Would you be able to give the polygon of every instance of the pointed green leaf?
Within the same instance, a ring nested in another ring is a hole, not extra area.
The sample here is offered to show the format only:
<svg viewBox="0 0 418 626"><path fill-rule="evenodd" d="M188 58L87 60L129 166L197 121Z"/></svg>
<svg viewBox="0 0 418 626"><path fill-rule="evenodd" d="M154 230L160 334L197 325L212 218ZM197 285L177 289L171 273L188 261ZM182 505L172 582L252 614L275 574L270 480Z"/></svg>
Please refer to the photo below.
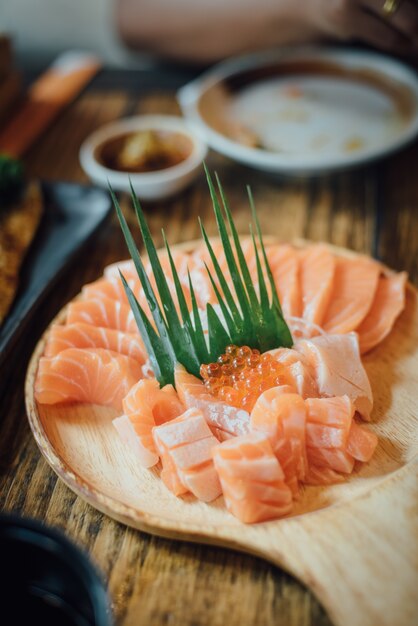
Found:
<svg viewBox="0 0 418 626"><path fill-rule="evenodd" d="M259 220L256 212L255 205L251 189L247 187L250 205L253 218L255 223L258 236L263 256L265 267L270 284L271 290L272 300L282 313L280 304L272 272L268 260L264 246L261 231Z"/></svg>
<svg viewBox="0 0 418 626"><path fill-rule="evenodd" d="M167 325L171 327L173 331L178 331L180 327L180 323L175 305L172 298L167 282L165 274L163 270L147 223L140 204L130 181L132 200L144 243L152 269L154 275L157 288L165 314Z"/></svg>
<svg viewBox="0 0 418 626"><path fill-rule="evenodd" d="M133 261L146 297L148 304L156 325L159 332L163 332L166 327L166 322L159 305L145 270L142 260L125 219L119 204L112 189L110 187L110 191L116 211L129 252Z"/></svg>
<svg viewBox="0 0 418 626"><path fill-rule="evenodd" d="M263 311L267 310L270 306L268 294L265 282L264 275L260 261L257 245L251 224L250 226L250 231L253 243L255 253L257 272L259 289L260 301L260 306Z"/></svg>
<svg viewBox="0 0 418 626"><path fill-rule="evenodd" d="M226 323L228 328L229 333L232 343L240 341L241 336L240 329L240 325L241 321L239 317L238 321L234 318L223 299L218 287L206 263L205 262L205 267L207 272L220 307Z"/></svg>
<svg viewBox="0 0 418 626"><path fill-rule="evenodd" d="M230 311L237 323L241 320L241 326L243 325L242 316L237 306L233 296L214 252L208 236L202 222L199 217L199 223L202 234L213 264L219 283Z"/></svg>
<svg viewBox="0 0 418 626"><path fill-rule="evenodd" d="M149 357L154 374L159 381L161 385L169 384L173 384L174 380L173 375L174 366L176 361L174 352L170 344L162 341L155 331L145 313L136 298L122 273L120 272L121 279L132 311Z"/></svg>
<svg viewBox="0 0 418 626"><path fill-rule="evenodd" d="M188 269L189 290L191 295L192 307L193 318L195 333L195 338L199 353L201 361L201 363L207 363L209 358L208 346L206 341L205 334L203 329L196 298L194 288L192 283L190 273Z"/></svg>
<svg viewBox="0 0 418 626"><path fill-rule="evenodd" d="M246 290L235 260L222 212L211 177L206 167L205 170L211 196L217 224L224 250L226 260L244 321L247 321L246 328L249 337L253 345L256 341L256 337L251 322L251 309Z"/></svg>
<svg viewBox="0 0 418 626"><path fill-rule="evenodd" d="M245 287L246 288L251 305L251 309L252 315L259 315L259 304L256 293L248 267L242 248L239 236L235 226L226 196L217 174L215 173L216 180L221 197L224 209L233 238L238 260L241 270Z"/></svg>
<svg viewBox="0 0 418 626"><path fill-rule="evenodd" d="M208 303L206 308L208 323L208 329L210 353L210 360L215 361L224 351L226 346L231 343L231 339L211 304Z"/></svg>

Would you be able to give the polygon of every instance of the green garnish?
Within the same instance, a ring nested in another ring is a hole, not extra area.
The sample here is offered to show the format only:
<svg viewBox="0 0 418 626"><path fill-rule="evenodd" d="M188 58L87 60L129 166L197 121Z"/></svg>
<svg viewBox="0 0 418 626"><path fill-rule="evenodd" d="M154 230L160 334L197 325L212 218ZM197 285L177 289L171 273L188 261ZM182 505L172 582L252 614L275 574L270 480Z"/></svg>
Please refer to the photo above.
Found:
<svg viewBox="0 0 418 626"><path fill-rule="evenodd" d="M8 199L13 197L20 190L23 185L24 179L24 174L23 167L21 162L5 154L0 154L0 198L4 198Z"/></svg>
<svg viewBox="0 0 418 626"><path fill-rule="evenodd" d="M161 306L148 278L141 258L114 192L109 189L131 257L134 263L151 311L155 328L150 321L121 273L121 278L137 324L150 358L152 368L161 385L174 384L174 368L179 361L193 375L200 376L200 364L215 361L228 344L245 345L264 351L278 347L290 347L292 343L291 333L283 317L274 281L265 250L251 192L248 190L252 215L256 228L258 243L251 228L251 232L256 258L258 281L258 292L252 281L228 203L218 177L216 179L221 201L219 201L211 176L205 166L206 174L219 233L232 282L230 287L219 265L204 227L200 221L202 235L214 266L214 273L206 268L223 316L224 322L210 303L206 305L208 328L208 342L203 330L192 282L189 275L192 311L188 309L185 297L164 231L163 235L172 271L179 308L178 313L141 207L131 184L131 195L142 237L151 266ZM268 290L265 279L266 274L269 286Z"/></svg>

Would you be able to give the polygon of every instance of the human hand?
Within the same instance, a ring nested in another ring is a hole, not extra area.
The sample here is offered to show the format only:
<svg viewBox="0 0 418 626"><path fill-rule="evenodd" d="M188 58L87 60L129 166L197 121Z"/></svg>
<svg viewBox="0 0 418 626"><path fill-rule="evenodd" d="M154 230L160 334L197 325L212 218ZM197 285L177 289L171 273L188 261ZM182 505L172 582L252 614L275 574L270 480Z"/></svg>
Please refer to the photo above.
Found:
<svg viewBox="0 0 418 626"><path fill-rule="evenodd" d="M401 53L418 53L418 0L306 0L303 5L306 10L305 18L323 34L344 40L357 39L383 49ZM392 11L389 10L392 5Z"/></svg>

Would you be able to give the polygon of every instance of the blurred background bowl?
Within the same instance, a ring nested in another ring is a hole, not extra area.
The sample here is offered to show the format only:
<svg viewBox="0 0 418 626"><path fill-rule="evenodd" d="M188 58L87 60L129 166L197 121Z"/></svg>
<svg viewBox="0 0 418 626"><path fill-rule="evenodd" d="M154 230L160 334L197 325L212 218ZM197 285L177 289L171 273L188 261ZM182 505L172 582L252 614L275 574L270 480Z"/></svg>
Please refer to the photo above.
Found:
<svg viewBox="0 0 418 626"><path fill-rule="evenodd" d="M184 116L194 123L203 141L214 150L236 161L265 172L290 175L305 175L320 174L351 167L382 157L405 145L418 134L418 78L415 72L399 61L379 53L360 49L313 46L288 48L277 51L262 52L223 61L178 91L177 97Z"/></svg>

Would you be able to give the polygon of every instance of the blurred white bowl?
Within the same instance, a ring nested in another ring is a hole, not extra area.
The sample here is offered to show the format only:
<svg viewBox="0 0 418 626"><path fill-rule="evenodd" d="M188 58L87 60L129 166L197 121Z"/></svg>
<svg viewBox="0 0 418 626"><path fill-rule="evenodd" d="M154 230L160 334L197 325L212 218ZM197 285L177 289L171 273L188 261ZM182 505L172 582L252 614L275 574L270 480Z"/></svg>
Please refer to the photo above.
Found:
<svg viewBox="0 0 418 626"><path fill-rule="evenodd" d="M109 183L115 191L125 191L130 192L130 180L139 199L154 201L164 199L174 195L189 185L202 170L202 165L207 153L207 148L205 144L193 130L193 124L179 117L162 115L144 115L119 120L102 127L89 136L82 144L79 155L81 166L89 178L97 185L108 188ZM124 172L106 167L97 158L98 147L113 138L129 133L144 130L169 131L183 134L190 140L192 147L189 155L180 163L170 167L150 172L139 173L135 172Z"/></svg>
<svg viewBox="0 0 418 626"><path fill-rule="evenodd" d="M296 47L265 52L229 59L211 68L197 79L181 88L177 95L184 116L192 122L203 141L214 150L236 161L263 171L289 175L319 174L362 164L384 156L402 147L418 135L418 78L413 69L394 59L375 52L346 48Z"/></svg>

